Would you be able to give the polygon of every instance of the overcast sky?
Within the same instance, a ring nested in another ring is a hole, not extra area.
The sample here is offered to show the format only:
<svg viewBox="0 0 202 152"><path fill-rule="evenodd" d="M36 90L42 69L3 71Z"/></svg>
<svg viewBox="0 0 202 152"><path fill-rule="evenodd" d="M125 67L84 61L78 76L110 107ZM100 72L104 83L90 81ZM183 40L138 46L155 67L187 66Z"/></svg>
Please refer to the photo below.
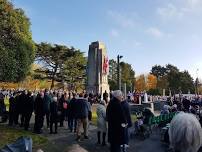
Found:
<svg viewBox="0 0 202 152"><path fill-rule="evenodd" d="M198 76L202 78L202 0L56 0L12 0L16 7L20 7L24 9L32 24L31 28L34 40L37 42L43 41L53 43L63 44L81 49L81 51L88 52L88 46L91 42L99 40L105 43L109 57L116 59L117 54L124 55L123 60L131 64L136 72L136 75L149 72L152 66L156 64L164 65L170 63L175 65L182 70L188 70L195 79L197 69L199 69Z"/></svg>

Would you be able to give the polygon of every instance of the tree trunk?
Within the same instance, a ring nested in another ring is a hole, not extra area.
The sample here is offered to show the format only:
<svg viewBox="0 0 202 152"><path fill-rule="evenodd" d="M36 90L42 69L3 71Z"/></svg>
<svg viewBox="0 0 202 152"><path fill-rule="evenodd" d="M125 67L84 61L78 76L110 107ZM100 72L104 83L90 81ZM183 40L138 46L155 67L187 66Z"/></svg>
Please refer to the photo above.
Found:
<svg viewBox="0 0 202 152"><path fill-rule="evenodd" d="M51 85L51 89L55 88L54 87L55 77L57 71L58 65L56 65L53 72Z"/></svg>

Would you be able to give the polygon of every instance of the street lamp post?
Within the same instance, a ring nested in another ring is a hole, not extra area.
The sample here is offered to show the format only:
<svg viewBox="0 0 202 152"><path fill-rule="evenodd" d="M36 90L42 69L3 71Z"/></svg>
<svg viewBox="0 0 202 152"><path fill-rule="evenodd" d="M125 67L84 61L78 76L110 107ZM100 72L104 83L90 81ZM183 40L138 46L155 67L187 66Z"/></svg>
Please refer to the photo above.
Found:
<svg viewBox="0 0 202 152"><path fill-rule="evenodd" d="M120 70L121 72L120 67L120 60L123 56L118 55L117 58L117 79L118 89L121 90L121 73Z"/></svg>

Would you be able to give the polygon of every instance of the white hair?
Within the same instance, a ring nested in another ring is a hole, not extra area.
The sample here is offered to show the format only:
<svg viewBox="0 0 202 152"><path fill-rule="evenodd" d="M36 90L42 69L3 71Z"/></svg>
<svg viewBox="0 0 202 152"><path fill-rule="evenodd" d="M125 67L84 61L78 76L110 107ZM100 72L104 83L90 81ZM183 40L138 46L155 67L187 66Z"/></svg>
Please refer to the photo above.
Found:
<svg viewBox="0 0 202 152"><path fill-rule="evenodd" d="M170 106L168 105L164 105L163 108L165 110L169 110Z"/></svg>
<svg viewBox="0 0 202 152"><path fill-rule="evenodd" d="M202 129L200 124L196 117L194 115L182 112L181 112L175 116L171 122L169 132L169 137L171 146L176 150L182 152L197 152L200 147L202 144Z"/></svg>
<svg viewBox="0 0 202 152"><path fill-rule="evenodd" d="M177 108L177 104L175 104L174 103L173 108Z"/></svg>
<svg viewBox="0 0 202 152"><path fill-rule="evenodd" d="M57 97L53 97L53 101L56 102L57 102Z"/></svg>
<svg viewBox="0 0 202 152"><path fill-rule="evenodd" d="M122 98L123 95L121 90L116 90L112 92L113 97L117 98L118 99Z"/></svg>

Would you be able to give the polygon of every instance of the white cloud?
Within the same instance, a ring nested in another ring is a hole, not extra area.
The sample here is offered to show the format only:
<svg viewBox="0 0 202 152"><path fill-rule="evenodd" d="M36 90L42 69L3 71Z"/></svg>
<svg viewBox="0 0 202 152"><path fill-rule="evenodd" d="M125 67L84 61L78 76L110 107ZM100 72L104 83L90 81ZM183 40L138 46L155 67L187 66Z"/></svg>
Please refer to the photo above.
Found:
<svg viewBox="0 0 202 152"><path fill-rule="evenodd" d="M194 13L200 13L202 9L202 1L200 0L185 0L185 4L184 9L185 12Z"/></svg>
<svg viewBox="0 0 202 152"><path fill-rule="evenodd" d="M172 3L170 3L165 6L157 8L156 12L163 20L176 19L180 19L188 15L193 13L195 14L199 13L199 15L201 15L202 7L202 0L173 0Z"/></svg>
<svg viewBox="0 0 202 152"><path fill-rule="evenodd" d="M142 46L142 43L138 41L134 40L133 42L133 46L136 47Z"/></svg>
<svg viewBox="0 0 202 152"><path fill-rule="evenodd" d="M135 40L131 38L130 40L125 39L121 39L120 42L123 47L124 45L124 48L129 48L129 51L131 49L132 50L142 47L143 47L143 45L140 41L136 40Z"/></svg>
<svg viewBox="0 0 202 152"><path fill-rule="evenodd" d="M120 34L119 33L116 29L113 29L110 31L110 35L113 37L119 37Z"/></svg>
<svg viewBox="0 0 202 152"><path fill-rule="evenodd" d="M202 79L202 62L199 61L199 62L194 63L189 66L188 69L190 73L193 77L195 80L198 76L198 78Z"/></svg>
<svg viewBox="0 0 202 152"><path fill-rule="evenodd" d="M174 5L170 3L171 4L169 4L165 7L157 8L157 14L161 16L162 18L162 19L166 20L174 17L180 18L183 17L184 13L180 10L178 9L180 8L178 8Z"/></svg>
<svg viewBox="0 0 202 152"><path fill-rule="evenodd" d="M108 11L108 15L119 25L122 27L127 28L131 28L135 27L136 23L135 19L136 15L135 13L127 14L114 11Z"/></svg>
<svg viewBox="0 0 202 152"><path fill-rule="evenodd" d="M186 2L189 7L195 9L193 8L201 7L202 5L202 1L200 0L184 0L188 2Z"/></svg>
<svg viewBox="0 0 202 152"><path fill-rule="evenodd" d="M153 37L160 38L164 36L165 34L159 29L155 27L152 27L148 29L147 28L146 33L147 33L153 36Z"/></svg>

